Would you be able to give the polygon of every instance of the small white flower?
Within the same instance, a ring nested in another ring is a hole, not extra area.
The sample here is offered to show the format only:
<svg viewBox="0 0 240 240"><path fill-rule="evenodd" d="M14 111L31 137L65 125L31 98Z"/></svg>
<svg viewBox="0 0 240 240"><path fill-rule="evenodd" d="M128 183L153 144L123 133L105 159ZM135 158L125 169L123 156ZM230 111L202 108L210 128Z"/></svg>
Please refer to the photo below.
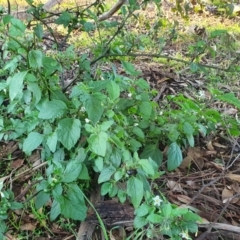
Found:
<svg viewBox="0 0 240 240"><path fill-rule="evenodd" d="M191 240L191 238L188 234L188 232L183 232L179 234L182 238L187 240Z"/></svg>
<svg viewBox="0 0 240 240"><path fill-rule="evenodd" d="M85 122L88 123L91 121L87 118L85 118Z"/></svg>
<svg viewBox="0 0 240 240"><path fill-rule="evenodd" d="M160 116L163 115L163 111L160 111L159 114Z"/></svg>
<svg viewBox="0 0 240 240"><path fill-rule="evenodd" d="M130 94L129 92L128 97L131 98L132 96L131 92Z"/></svg>
<svg viewBox="0 0 240 240"><path fill-rule="evenodd" d="M139 125L138 123L134 123L134 125L135 127Z"/></svg>
<svg viewBox="0 0 240 240"><path fill-rule="evenodd" d="M204 91L202 90L200 90L199 93L199 97L201 98L205 98L206 96Z"/></svg>
<svg viewBox="0 0 240 240"><path fill-rule="evenodd" d="M86 111L85 107L81 107L80 112L85 112Z"/></svg>
<svg viewBox="0 0 240 240"><path fill-rule="evenodd" d="M161 202L163 202L163 201L158 195L154 197L153 200L154 204L153 202L154 206L160 206Z"/></svg>

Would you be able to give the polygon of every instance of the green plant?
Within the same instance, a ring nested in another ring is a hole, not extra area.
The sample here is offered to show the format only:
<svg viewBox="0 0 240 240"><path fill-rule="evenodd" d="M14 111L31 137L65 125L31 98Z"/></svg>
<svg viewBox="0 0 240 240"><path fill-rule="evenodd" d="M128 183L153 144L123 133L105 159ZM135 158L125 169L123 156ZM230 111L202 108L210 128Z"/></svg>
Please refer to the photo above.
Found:
<svg viewBox="0 0 240 240"><path fill-rule="evenodd" d="M5 141L16 140L25 154L29 155L37 149L41 149L41 158L48 164L43 176L37 177L38 183L35 190L36 194L32 211L42 208L48 202L52 203L49 215L50 221L56 221L60 216L65 218L82 221L86 218L87 208L86 202L92 207L84 191L86 186L89 186L93 173L98 174L98 184L101 184L101 194L111 197L117 197L122 203L129 199L135 208L136 217L134 223L135 229L145 227L143 231L137 232L137 236L145 236L152 237L159 232L174 239L181 239L188 232L193 233L197 231L196 221L200 218L187 209L180 208L171 204L163 196L154 198L151 182L165 173L161 170L163 157L159 147L160 143L168 146L167 155L167 171L173 171L182 163L182 148L195 145L194 138L200 134L204 136L216 130L217 126L225 121L217 110L213 110L201 103L201 101L188 99L182 95L168 96L160 106L153 99L157 92L152 90L146 80L140 77L141 73L129 62L125 58L121 59L121 67L125 70L125 75L117 74L114 64L111 64L113 70L103 71L99 65L93 71L96 62L104 58L107 51L111 53L127 52L147 46L149 39L140 36L135 47L135 34L127 34L125 38L119 37L122 28L118 26L114 36L110 40L104 34L92 51L96 60L90 61L87 54L77 55L73 46L68 47L66 51L53 54L44 52L39 46L43 36L43 27L39 23L29 32L25 23L10 16L4 16L1 23L0 30L3 36L3 59L1 63L6 81L0 82L1 117L0 122L0 139ZM6 231L6 226L4 222L7 216L7 210L15 208L12 193L7 190L2 192L1 202L4 213L0 225L2 233ZM71 88L66 88L60 77L65 70L69 70L74 63L78 66ZM63 12L56 22L67 27L70 34L76 19L69 13ZM83 24L86 32L95 29L95 25L82 17L79 21ZM192 52L197 54L206 48L205 42L200 41L193 47ZM221 99L237 105L234 97L225 95ZM98 219L107 239L107 233L103 223L98 215ZM118 182L125 183L126 189L120 188ZM229 118L235 129L238 123ZM197 63L193 63L196 70L201 70ZM95 20L95 14L88 11L89 15ZM128 44L124 44L125 39L129 40ZM128 15L123 9L123 16ZM27 200L24 207L29 205ZM20 203L17 207L23 207Z"/></svg>

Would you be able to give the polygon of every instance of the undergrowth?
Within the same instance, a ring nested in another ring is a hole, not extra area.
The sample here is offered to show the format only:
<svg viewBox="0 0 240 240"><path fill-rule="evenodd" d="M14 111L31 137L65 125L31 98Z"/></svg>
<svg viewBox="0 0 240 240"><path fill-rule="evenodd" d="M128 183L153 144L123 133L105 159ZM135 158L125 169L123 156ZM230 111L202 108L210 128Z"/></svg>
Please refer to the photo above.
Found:
<svg viewBox="0 0 240 240"><path fill-rule="evenodd" d="M156 22L148 22L147 33L138 36L127 28L135 10L140 10L136 1L130 1L130 7L124 6L121 11L120 22L98 23L94 11L83 8L80 16L78 12L62 12L56 20L56 24L63 25L69 34L80 24L82 29L90 38L93 31L98 33L98 38L94 39L89 52L82 53L75 50L83 43L78 42L63 49L56 41L53 49L45 51L42 46L46 29L43 15L41 20L30 27L27 23L8 15L2 16L0 24L1 42L1 66L0 99L1 106L0 129L0 139L4 142L17 141L26 161L33 154L40 151L41 162L38 170L42 169L41 175L33 172L29 181L33 183L24 200L16 201L12 184L24 175L8 168L1 170L0 189L1 196L0 207L0 238L3 239L6 232L21 234L21 219L17 214L22 209L32 214L39 225L51 235L50 222L59 222L69 229L71 225L62 219L84 221L87 215L88 206L94 207L88 199L92 179L97 175L97 183L101 188L101 195L110 198L117 198L119 202L130 201L135 209L134 229L132 236L138 239L145 237L153 238L162 235L171 239L190 239L198 230L197 221L201 223L201 218L191 210L171 204L161 191L152 188L154 181L169 171L174 171L182 163L183 157L182 150L195 145L195 137L200 136L204 137L226 127L230 136L240 136L238 119L221 113L203 100L206 96L200 89L196 92L197 98L188 98L181 93L168 95L162 102L156 99L158 92L152 88L130 61L135 53L140 56L144 53L168 60L168 56L162 54L168 44L178 40L177 35L170 35L167 40L155 33L161 29L161 23L156 28ZM197 37L195 42L188 46L184 58L180 58L177 52L170 60L188 66L188 72L202 74L211 79L208 90L211 94L211 101L227 102L240 109L240 103L233 92L223 92L210 84L218 82L217 75L210 73L224 70L238 74L237 56L232 54L230 60L225 52L224 43L228 44L225 39L226 31L215 30L203 38ZM66 84L64 76L75 65L73 79ZM226 61L226 65L211 65L219 58ZM109 237L99 214L98 219L104 232L105 238ZM41 18L41 8L32 10L35 15ZM118 182L126 184L126 189L120 188ZM118 72L119 63L125 74ZM209 60L209 67L204 60L207 55ZM106 71L105 65L109 66Z"/></svg>

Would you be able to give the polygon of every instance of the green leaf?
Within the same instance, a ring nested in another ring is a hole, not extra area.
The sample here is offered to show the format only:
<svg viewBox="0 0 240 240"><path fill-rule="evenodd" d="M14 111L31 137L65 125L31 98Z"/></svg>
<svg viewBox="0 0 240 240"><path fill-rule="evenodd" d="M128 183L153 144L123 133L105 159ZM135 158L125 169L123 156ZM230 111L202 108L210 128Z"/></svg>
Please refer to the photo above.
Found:
<svg viewBox="0 0 240 240"><path fill-rule="evenodd" d="M50 216L50 221L54 221L60 214L61 212L60 203L58 202L54 199L51 207Z"/></svg>
<svg viewBox="0 0 240 240"><path fill-rule="evenodd" d="M37 133L39 132L32 132L30 133L29 133L28 137L24 140L23 145L23 151L26 153L30 153L38 147L39 147L39 146L42 142L44 137L42 136L44 135Z"/></svg>
<svg viewBox="0 0 240 240"><path fill-rule="evenodd" d="M101 189L101 195L103 196L107 194L110 190L112 186L112 183L108 182L106 182L102 184Z"/></svg>
<svg viewBox="0 0 240 240"><path fill-rule="evenodd" d="M11 210L15 210L20 209L24 207L25 206L21 203L14 201L15 202L11 202L10 210L11 208Z"/></svg>
<svg viewBox="0 0 240 240"><path fill-rule="evenodd" d="M150 118L152 114L152 106L151 102L147 101L143 101L143 103L142 101L139 107L140 112L144 120L146 120L150 119Z"/></svg>
<svg viewBox="0 0 240 240"><path fill-rule="evenodd" d="M89 177L88 169L85 164L82 164L82 169L79 175L78 179L86 180L90 180L90 175Z"/></svg>
<svg viewBox="0 0 240 240"><path fill-rule="evenodd" d="M134 134L140 138L144 139L145 137L145 135L143 131L138 127L134 127L132 131Z"/></svg>
<svg viewBox="0 0 240 240"><path fill-rule="evenodd" d="M110 120L111 121L104 121L100 126L101 131L105 132L106 131L113 125L114 121Z"/></svg>
<svg viewBox="0 0 240 240"><path fill-rule="evenodd" d="M82 169L82 164L77 160L70 160L67 164L67 165L63 173L62 182L69 183L75 181L79 176Z"/></svg>
<svg viewBox="0 0 240 240"><path fill-rule="evenodd" d="M110 99L114 101L115 99L119 98L120 94L120 89L118 84L117 84L113 81L111 81L107 86L107 90L109 94Z"/></svg>
<svg viewBox="0 0 240 240"><path fill-rule="evenodd" d="M101 172L103 168L103 166L104 162L103 164L103 158L101 157L97 157L99 158L96 158L94 162L95 166L97 169L94 171L98 172Z"/></svg>
<svg viewBox="0 0 240 240"><path fill-rule="evenodd" d="M50 194L48 193L43 192L45 191L41 191L37 194L35 202L35 206L37 210L44 206L50 199Z"/></svg>
<svg viewBox="0 0 240 240"><path fill-rule="evenodd" d="M64 12L62 12L60 16L58 16L60 17L56 19L55 23L61 25L59 24L63 24L64 27L67 27L71 21L72 20L71 17L70 13L66 11Z"/></svg>
<svg viewBox="0 0 240 240"><path fill-rule="evenodd" d="M24 34L26 27L24 23L20 20L15 18L13 18L10 20L11 24L9 30L9 34L12 36L16 37L17 36L22 36L20 37L24 36Z"/></svg>
<svg viewBox="0 0 240 240"><path fill-rule="evenodd" d="M161 206L162 212L163 217L166 218L170 217L171 215L172 209L172 205L170 203L166 203Z"/></svg>
<svg viewBox="0 0 240 240"><path fill-rule="evenodd" d="M22 92L23 85L23 81L27 73L27 71L23 71L25 72L19 72L17 73L13 76L8 78L8 81L7 79L9 86L9 96L11 101L13 101L19 93L20 92Z"/></svg>
<svg viewBox="0 0 240 240"><path fill-rule="evenodd" d="M193 147L194 147L194 139L193 135L187 135L187 138L190 146Z"/></svg>
<svg viewBox="0 0 240 240"><path fill-rule="evenodd" d="M48 142L46 142L51 152L55 152L56 150L57 143L58 139L57 133L56 132L52 133L49 137L48 135L47 141Z"/></svg>
<svg viewBox="0 0 240 240"><path fill-rule="evenodd" d="M131 201L135 209L138 208L143 198L143 184L141 180L135 177L131 177L127 182L127 193L128 195L131 199Z"/></svg>
<svg viewBox="0 0 240 240"><path fill-rule="evenodd" d="M98 134L92 134L87 140L89 144L90 148L90 150L94 153L103 157L105 156L107 147L108 136L105 132L101 132Z"/></svg>
<svg viewBox="0 0 240 240"><path fill-rule="evenodd" d="M238 108L239 110L240 108L240 100L236 97L235 97L234 93L225 93L227 94L219 95L217 97L218 99L231 104Z"/></svg>
<svg viewBox="0 0 240 240"><path fill-rule="evenodd" d="M150 88L150 87L149 83L145 80L141 78L142 79L140 79L136 81L136 85L142 90L149 90Z"/></svg>
<svg viewBox="0 0 240 240"><path fill-rule="evenodd" d="M28 83L28 88L33 94L33 99L35 100L34 103L37 104L41 99L41 91L37 83L31 82Z"/></svg>
<svg viewBox="0 0 240 240"><path fill-rule="evenodd" d="M112 166L110 166L108 167L103 169L99 176L98 181L99 184L103 182L105 182L109 180L110 180L111 176L115 173L116 169Z"/></svg>
<svg viewBox="0 0 240 240"><path fill-rule="evenodd" d="M77 220L84 221L86 217L87 207L86 207L83 194L79 187L74 183L70 184L68 184L68 190L67 190L65 195L64 196L60 196L56 199L60 204L61 212L64 216L66 218L70 218L74 220Z"/></svg>
<svg viewBox="0 0 240 240"><path fill-rule="evenodd" d="M42 24L39 24L39 23L33 28L34 30L34 32L36 36L40 39L42 39L44 35L44 33L43 29Z"/></svg>
<svg viewBox="0 0 240 240"><path fill-rule="evenodd" d="M122 61L122 65L124 69L128 74L133 76L137 76L141 74L141 71L136 71L134 66L132 66L134 65L128 62Z"/></svg>
<svg viewBox="0 0 240 240"><path fill-rule="evenodd" d="M183 132L187 135L192 135L194 131L194 130L192 126L189 122L184 122L183 125Z"/></svg>
<svg viewBox="0 0 240 240"><path fill-rule="evenodd" d="M162 220L162 217L161 216L157 214L151 213L147 218L148 221L155 224L160 224Z"/></svg>
<svg viewBox="0 0 240 240"><path fill-rule="evenodd" d="M157 164L159 166L161 165L163 157L162 153L159 149L158 144L157 145L155 144L151 144L144 147L143 151L140 156L143 159L148 159L149 157L153 159Z"/></svg>
<svg viewBox="0 0 240 240"><path fill-rule="evenodd" d="M140 217L136 216L134 220L134 226L136 229L140 229L144 226L150 222L144 217Z"/></svg>
<svg viewBox="0 0 240 240"><path fill-rule="evenodd" d="M143 159L139 161L139 164L144 172L148 175L150 176L154 176L155 174L155 170L153 166L152 165L149 160L145 159Z"/></svg>
<svg viewBox="0 0 240 240"><path fill-rule="evenodd" d="M103 113L104 109L103 99L103 95L99 93L95 93L93 94L88 96L84 104L84 106L88 115L88 117L94 125L95 124L100 120L100 119Z"/></svg>
<svg viewBox="0 0 240 240"><path fill-rule="evenodd" d="M176 142L172 142L174 143L171 143L167 151L167 157L168 157L167 161L167 165L168 171L171 171L175 169L181 164L182 160L182 153L180 148Z"/></svg>
<svg viewBox="0 0 240 240"><path fill-rule="evenodd" d="M143 203L140 207L135 210L135 214L139 217L141 217L146 216L149 212L150 208L147 204Z"/></svg>
<svg viewBox="0 0 240 240"><path fill-rule="evenodd" d="M43 66L42 63L42 59L43 55L41 51L39 50L30 50L28 54L29 66L34 69L39 69Z"/></svg>
<svg viewBox="0 0 240 240"><path fill-rule="evenodd" d="M59 121L57 131L58 135L58 139L63 145L63 146L69 150L76 144L80 137L81 131L81 122L77 119L70 118L66 118Z"/></svg>
<svg viewBox="0 0 240 240"><path fill-rule="evenodd" d="M40 111L38 117L42 119L54 119L58 117L60 117L65 113L66 113L68 109L66 105L63 101L57 100L51 100L53 101L48 101L46 102L41 106L39 108Z"/></svg>

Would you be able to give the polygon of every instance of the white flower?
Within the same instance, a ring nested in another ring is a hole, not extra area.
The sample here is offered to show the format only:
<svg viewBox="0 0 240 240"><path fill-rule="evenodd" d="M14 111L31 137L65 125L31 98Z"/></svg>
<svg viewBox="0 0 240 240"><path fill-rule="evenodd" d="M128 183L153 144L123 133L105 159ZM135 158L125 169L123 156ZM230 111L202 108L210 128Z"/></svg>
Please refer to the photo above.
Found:
<svg viewBox="0 0 240 240"><path fill-rule="evenodd" d="M85 118L85 122L88 123L91 121L87 118Z"/></svg>
<svg viewBox="0 0 240 240"><path fill-rule="evenodd" d="M138 123L134 123L134 126L138 126L139 124Z"/></svg>
<svg viewBox="0 0 240 240"><path fill-rule="evenodd" d="M86 111L85 107L81 107L80 112L85 112Z"/></svg>
<svg viewBox="0 0 240 240"><path fill-rule="evenodd" d="M205 98L206 96L204 91L202 90L200 90L199 93L199 97L201 98Z"/></svg>
<svg viewBox="0 0 240 240"><path fill-rule="evenodd" d="M153 198L154 204L154 206L160 206L161 202L163 202L163 201L158 195Z"/></svg>
<svg viewBox="0 0 240 240"><path fill-rule="evenodd" d="M163 115L163 111L160 111L159 114L160 116Z"/></svg>
<svg viewBox="0 0 240 240"><path fill-rule="evenodd" d="M187 240L191 240L191 238L188 234L188 232L183 232L179 234L182 238Z"/></svg>
<svg viewBox="0 0 240 240"><path fill-rule="evenodd" d="M132 96L131 92L130 94L129 92L128 97L131 98Z"/></svg>

